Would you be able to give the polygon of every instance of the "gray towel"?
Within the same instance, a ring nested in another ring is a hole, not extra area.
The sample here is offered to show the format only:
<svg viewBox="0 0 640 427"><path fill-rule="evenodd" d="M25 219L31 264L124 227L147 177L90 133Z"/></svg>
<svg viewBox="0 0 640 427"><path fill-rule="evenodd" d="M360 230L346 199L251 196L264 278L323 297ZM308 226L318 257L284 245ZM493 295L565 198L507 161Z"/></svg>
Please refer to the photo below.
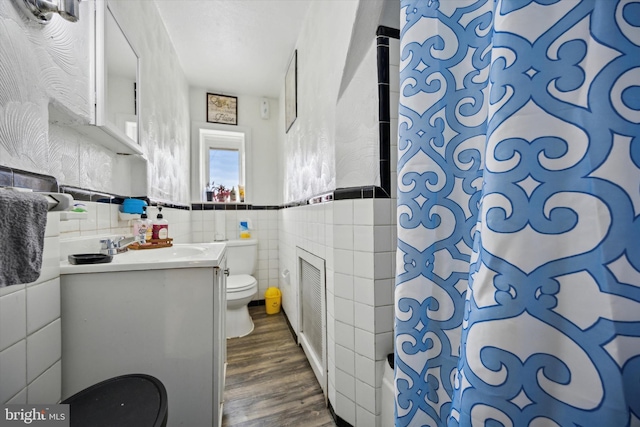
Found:
<svg viewBox="0 0 640 427"><path fill-rule="evenodd" d="M16 284L30 283L38 279L41 270L45 231L47 219L48 203L45 196L30 192L24 192L7 189L0 189L0 288Z"/></svg>

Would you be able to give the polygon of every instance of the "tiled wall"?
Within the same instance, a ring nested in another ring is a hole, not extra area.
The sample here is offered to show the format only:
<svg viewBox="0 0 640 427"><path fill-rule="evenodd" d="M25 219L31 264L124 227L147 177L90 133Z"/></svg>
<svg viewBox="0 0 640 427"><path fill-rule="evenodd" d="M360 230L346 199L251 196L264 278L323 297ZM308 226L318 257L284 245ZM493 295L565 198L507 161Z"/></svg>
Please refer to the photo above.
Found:
<svg viewBox="0 0 640 427"><path fill-rule="evenodd" d="M62 239L81 236L100 235L117 235L128 236L132 235L131 224L131 219L123 218L119 213L120 205L107 203L86 201L81 203L85 205L87 212L87 219L63 221L60 226L60 235ZM191 214L189 210L165 207L162 209L163 217L169 222L169 237L174 238L173 243L186 243L191 241ZM149 206L148 211L148 217L153 220L159 212L155 206Z"/></svg>
<svg viewBox="0 0 640 427"><path fill-rule="evenodd" d="M0 288L0 404L18 404L31 403L38 404L57 403L61 397L61 334L60 309L59 246L59 213L49 213L46 226L42 271L38 280L28 284L16 285Z"/></svg>
<svg viewBox="0 0 640 427"><path fill-rule="evenodd" d="M333 337L329 329L329 340L335 342L334 353L329 354L334 375L329 374L329 379L334 381L336 393L334 406L337 414L354 426L375 426L377 417L380 413L380 401L383 369L387 354L393 352L393 280L395 269L395 202L387 198L378 199L341 200L334 202L333 226L334 242L334 284L328 295L333 296L333 309L328 311L334 315Z"/></svg>
<svg viewBox="0 0 640 427"><path fill-rule="evenodd" d="M265 291L269 287L277 287L279 283L279 276L278 261L279 257L278 228L278 209L253 206L251 209L236 210L232 209L220 210L212 210L213 205L204 204L191 211L191 242L195 243L210 242L223 239L239 239L239 221L244 220L249 220L251 225L251 237L258 240L258 260L254 276L258 281L258 293L254 296L254 300L263 300Z"/></svg>
<svg viewBox="0 0 640 427"><path fill-rule="evenodd" d="M332 289L333 283L333 267L334 263L333 244L333 202L329 202L282 209L279 212L279 249L280 287L282 291L282 307L285 312L292 327L295 331L299 331L298 306L297 297L298 293L297 272L297 247L313 254L325 260L325 273L328 291Z"/></svg>
<svg viewBox="0 0 640 427"><path fill-rule="evenodd" d="M353 426L377 426L380 410L380 400L384 363L387 354L393 351L393 280L395 268L395 200L389 199L369 199L343 200L288 208L280 210L280 271L289 270L289 277L281 277L280 284L283 294L282 306L294 330L299 330L297 293L298 287L296 247L299 247L325 260L327 299L327 322L329 399L337 415Z"/></svg>

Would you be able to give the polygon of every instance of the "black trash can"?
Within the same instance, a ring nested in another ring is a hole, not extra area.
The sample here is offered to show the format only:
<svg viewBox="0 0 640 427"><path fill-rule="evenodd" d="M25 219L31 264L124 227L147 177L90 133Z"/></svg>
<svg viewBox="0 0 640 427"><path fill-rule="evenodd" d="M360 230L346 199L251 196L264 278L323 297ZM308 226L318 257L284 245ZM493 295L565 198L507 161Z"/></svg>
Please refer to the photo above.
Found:
<svg viewBox="0 0 640 427"><path fill-rule="evenodd" d="M61 403L70 405L70 427L166 427L168 412L168 406L166 389L160 380L149 375L141 374L129 374L105 380L87 388L66 399Z"/></svg>

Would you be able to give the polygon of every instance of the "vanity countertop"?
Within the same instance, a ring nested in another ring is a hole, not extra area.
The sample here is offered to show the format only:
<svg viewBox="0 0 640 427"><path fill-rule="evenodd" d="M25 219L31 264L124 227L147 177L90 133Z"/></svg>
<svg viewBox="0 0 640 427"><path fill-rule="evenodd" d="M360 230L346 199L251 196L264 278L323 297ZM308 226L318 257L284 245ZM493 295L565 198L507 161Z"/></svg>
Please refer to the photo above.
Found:
<svg viewBox="0 0 640 427"><path fill-rule="evenodd" d="M216 267L220 265L225 254L225 243L175 244L173 246L154 249L130 250L113 256L113 260L109 263L72 265L66 260L61 260L60 267L60 274L96 273L105 272L167 269L182 268Z"/></svg>

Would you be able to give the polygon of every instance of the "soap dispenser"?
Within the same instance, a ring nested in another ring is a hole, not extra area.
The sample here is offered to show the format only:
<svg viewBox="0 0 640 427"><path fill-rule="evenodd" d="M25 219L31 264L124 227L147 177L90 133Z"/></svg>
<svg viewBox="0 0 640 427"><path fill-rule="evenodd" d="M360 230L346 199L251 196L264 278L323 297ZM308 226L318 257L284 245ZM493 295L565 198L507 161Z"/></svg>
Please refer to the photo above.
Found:
<svg viewBox="0 0 640 427"><path fill-rule="evenodd" d="M156 220L153 222L152 231L152 239L168 239L168 221L163 218L162 212L162 208L160 205L158 208L158 212Z"/></svg>
<svg viewBox="0 0 640 427"><path fill-rule="evenodd" d="M140 219L136 219L133 223L132 228L133 235L142 237L145 241L149 241L152 237L152 222L149 220L146 212L147 206L142 206L143 212Z"/></svg>
<svg viewBox="0 0 640 427"><path fill-rule="evenodd" d="M146 206L143 208L143 212L142 216L146 222L145 237L145 242L150 242L152 238L153 225L153 221L149 218L146 212L147 207Z"/></svg>

